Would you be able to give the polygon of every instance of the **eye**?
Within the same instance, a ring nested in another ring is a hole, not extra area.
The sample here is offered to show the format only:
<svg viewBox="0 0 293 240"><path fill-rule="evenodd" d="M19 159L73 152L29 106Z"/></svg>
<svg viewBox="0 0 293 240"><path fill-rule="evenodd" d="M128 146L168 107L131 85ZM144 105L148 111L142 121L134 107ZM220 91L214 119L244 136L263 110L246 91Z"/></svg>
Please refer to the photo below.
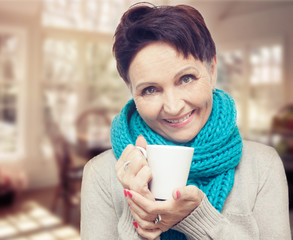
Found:
<svg viewBox="0 0 293 240"><path fill-rule="evenodd" d="M156 88L152 86L145 88L142 90L142 95L151 95L155 93L156 93Z"/></svg>
<svg viewBox="0 0 293 240"><path fill-rule="evenodd" d="M181 83L183 84L187 84L192 82L192 81L197 79L194 75L188 74L189 75L185 75L180 78Z"/></svg>

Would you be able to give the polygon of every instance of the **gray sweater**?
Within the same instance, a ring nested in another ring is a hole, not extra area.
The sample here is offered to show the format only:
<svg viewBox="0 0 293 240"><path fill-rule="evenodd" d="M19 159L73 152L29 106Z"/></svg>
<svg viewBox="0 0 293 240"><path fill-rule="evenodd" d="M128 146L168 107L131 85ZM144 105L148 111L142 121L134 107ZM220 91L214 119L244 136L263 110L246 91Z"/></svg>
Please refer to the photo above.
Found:
<svg viewBox="0 0 293 240"><path fill-rule="evenodd" d="M236 169L234 186L225 202L222 212L220 213L211 205L206 196L200 205L188 216L172 228L185 234L188 239L213 239L218 240L223 239L227 240L234 239L240 240L261 239L269 239L286 240L291 238L289 219L288 198L288 189L283 165L277 153L273 148L255 142L244 141L243 155L239 164ZM123 192L122 186L116 177L115 168L116 159L111 149L89 161L84 170L84 175L82 184L81 221L81 236L82 240L94 240L98 239L112 240L119 239L123 240L144 239L137 234L135 227L132 225L133 219Z"/></svg>

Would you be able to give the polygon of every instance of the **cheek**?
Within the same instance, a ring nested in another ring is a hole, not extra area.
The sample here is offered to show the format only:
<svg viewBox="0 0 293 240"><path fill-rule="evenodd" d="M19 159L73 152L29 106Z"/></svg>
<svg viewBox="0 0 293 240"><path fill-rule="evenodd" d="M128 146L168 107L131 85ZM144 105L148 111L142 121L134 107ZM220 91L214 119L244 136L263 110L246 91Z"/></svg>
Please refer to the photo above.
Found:
<svg viewBox="0 0 293 240"><path fill-rule="evenodd" d="M208 88L196 88L188 92L188 94L186 95L189 99L190 102L196 106L200 108L207 106L212 100L213 96L212 95L212 89Z"/></svg>
<svg viewBox="0 0 293 240"><path fill-rule="evenodd" d="M147 101L141 98L138 98L134 99L136 106L137 110L142 118L146 121L154 120L157 119L160 113L161 107L159 103L159 101Z"/></svg>

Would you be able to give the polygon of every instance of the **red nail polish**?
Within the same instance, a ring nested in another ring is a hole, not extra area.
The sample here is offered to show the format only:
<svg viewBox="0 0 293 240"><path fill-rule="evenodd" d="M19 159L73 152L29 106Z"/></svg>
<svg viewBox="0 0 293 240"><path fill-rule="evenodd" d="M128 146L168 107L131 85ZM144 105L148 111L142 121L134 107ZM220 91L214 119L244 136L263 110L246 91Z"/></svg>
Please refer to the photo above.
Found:
<svg viewBox="0 0 293 240"><path fill-rule="evenodd" d="M124 192L125 197L127 197L127 191L125 189Z"/></svg>
<svg viewBox="0 0 293 240"><path fill-rule="evenodd" d="M137 222L133 222L133 225L136 227L134 228L138 228L138 226Z"/></svg>
<svg viewBox="0 0 293 240"><path fill-rule="evenodd" d="M179 199L181 195L180 191L176 191L177 200L178 199Z"/></svg>
<svg viewBox="0 0 293 240"><path fill-rule="evenodd" d="M132 194L128 191L127 192L128 196L132 198Z"/></svg>

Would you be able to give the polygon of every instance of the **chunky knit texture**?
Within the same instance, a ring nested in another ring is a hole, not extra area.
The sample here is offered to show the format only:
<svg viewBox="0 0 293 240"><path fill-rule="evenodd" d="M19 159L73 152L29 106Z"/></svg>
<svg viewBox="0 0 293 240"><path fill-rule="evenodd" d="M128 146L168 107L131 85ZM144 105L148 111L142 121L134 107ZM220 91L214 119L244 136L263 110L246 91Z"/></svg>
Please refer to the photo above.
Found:
<svg viewBox="0 0 293 240"><path fill-rule="evenodd" d="M114 153L118 160L123 151L128 144L134 144L139 135L143 135L148 144L178 145L194 147L194 153L187 184L190 185L195 185L201 189L207 196L211 204L220 212L228 195L233 187L234 181L235 168L241 159L242 151L242 140L236 122L236 110L234 102L231 96L223 91L217 89L213 93L213 107L208 121L195 138L188 142L178 144L164 138L150 129L137 112L134 101L130 100L118 115L114 118L111 128L111 140ZM185 239L184 235L174 230L170 230L161 234L161 239Z"/></svg>

